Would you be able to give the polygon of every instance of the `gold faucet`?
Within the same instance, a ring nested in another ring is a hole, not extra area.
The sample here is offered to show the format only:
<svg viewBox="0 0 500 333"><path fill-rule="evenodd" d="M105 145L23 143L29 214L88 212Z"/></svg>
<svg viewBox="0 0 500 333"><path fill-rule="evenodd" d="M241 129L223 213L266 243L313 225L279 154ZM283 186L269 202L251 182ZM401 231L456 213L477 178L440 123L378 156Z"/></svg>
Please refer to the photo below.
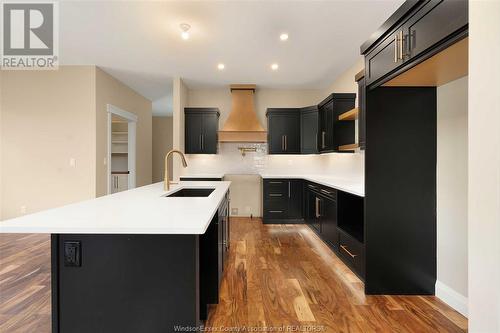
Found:
<svg viewBox="0 0 500 333"><path fill-rule="evenodd" d="M167 178L169 178L169 174L168 161L169 156L173 154L173 153L177 153L181 156L182 162L183 167L187 167L187 163L184 154L179 150L173 149L168 152L165 157L165 167L164 186L164 190L168 192L171 183L174 184Z"/></svg>

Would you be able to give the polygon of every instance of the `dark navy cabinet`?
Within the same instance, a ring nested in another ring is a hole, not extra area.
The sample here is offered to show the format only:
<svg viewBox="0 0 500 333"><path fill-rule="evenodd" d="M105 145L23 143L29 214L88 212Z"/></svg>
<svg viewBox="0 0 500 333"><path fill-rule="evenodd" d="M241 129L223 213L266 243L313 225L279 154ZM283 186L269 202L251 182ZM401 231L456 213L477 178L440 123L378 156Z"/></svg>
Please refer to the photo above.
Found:
<svg viewBox="0 0 500 333"><path fill-rule="evenodd" d="M185 108L185 153L190 154L217 154L217 147L218 135L217 137L219 117L220 114L218 108Z"/></svg>
<svg viewBox="0 0 500 333"><path fill-rule="evenodd" d="M300 154L300 109L292 108L269 108L266 113L268 121L268 150L269 154Z"/></svg>
<svg viewBox="0 0 500 333"><path fill-rule="evenodd" d="M300 110L300 142L301 146L300 150L302 154L318 154L318 106L309 106L309 107L305 107Z"/></svg>

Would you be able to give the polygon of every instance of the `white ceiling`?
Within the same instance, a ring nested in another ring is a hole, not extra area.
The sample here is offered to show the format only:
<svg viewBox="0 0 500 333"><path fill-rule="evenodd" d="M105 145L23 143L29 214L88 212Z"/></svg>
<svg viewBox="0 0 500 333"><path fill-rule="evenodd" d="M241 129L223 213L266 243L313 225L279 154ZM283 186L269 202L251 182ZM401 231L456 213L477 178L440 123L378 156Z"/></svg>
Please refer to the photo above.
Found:
<svg viewBox="0 0 500 333"><path fill-rule="evenodd" d="M261 87L278 88L324 88L358 59L360 46L404 0L361 1L340 1L184 1L66 1L60 2L60 64L95 64L154 102L154 114L166 114L171 113L172 77L181 76L190 88L227 85L233 83L254 83ZM179 24L185 22L191 25L191 38L187 41L181 40ZM288 41L281 42L278 35L286 31L290 36ZM270 65L275 62L279 64L279 71L270 71ZM226 67L224 71L218 71L216 65L222 61Z"/></svg>

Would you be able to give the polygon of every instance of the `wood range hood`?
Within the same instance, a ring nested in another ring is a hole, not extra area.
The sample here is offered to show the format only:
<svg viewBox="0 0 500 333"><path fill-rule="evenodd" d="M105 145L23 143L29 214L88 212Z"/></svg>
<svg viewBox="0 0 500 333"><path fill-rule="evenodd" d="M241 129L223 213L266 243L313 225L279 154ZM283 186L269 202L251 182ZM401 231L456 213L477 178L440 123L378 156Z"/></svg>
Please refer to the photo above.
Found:
<svg viewBox="0 0 500 333"><path fill-rule="evenodd" d="M254 97L256 86L251 84L235 84L230 86L232 97L232 106L231 111L222 129L218 134L219 142L267 142L267 133L260 123L255 112Z"/></svg>

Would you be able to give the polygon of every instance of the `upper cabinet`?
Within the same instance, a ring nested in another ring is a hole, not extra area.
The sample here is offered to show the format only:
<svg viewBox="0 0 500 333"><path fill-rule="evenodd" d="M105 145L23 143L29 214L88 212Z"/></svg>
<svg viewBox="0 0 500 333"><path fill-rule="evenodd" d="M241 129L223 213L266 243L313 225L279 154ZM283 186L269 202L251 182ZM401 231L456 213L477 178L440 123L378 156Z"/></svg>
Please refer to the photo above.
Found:
<svg viewBox="0 0 500 333"><path fill-rule="evenodd" d="M220 114L218 108L185 108L185 153L190 154L217 154L217 137L219 116Z"/></svg>
<svg viewBox="0 0 500 333"><path fill-rule="evenodd" d="M384 24L371 38L361 46L361 53L365 55L366 85L380 85L401 73L409 67L430 57L459 40L467 36L468 26L468 0L427 0L415 1L411 0L404 3Z"/></svg>
<svg viewBox="0 0 500 333"><path fill-rule="evenodd" d="M300 141L300 150L302 154L318 154L318 106L311 106L309 107L305 107L300 110L300 124L301 128L300 133L301 136Z"/></svg>
<svg viewBox="0 0 500 333"><path fill-rule="evenodd" d="M269 108L266 113L268 124L268 150L269 154L300 154L300 109L292 108Z"/></svg>
<svg viewBox="0 0 500 333"><path fill-rule="evenodd" d="M319 129L318 141L319 141L318 149L322 153L339 151L339 147L354 144L355 140L355 121L343 121L338 119L340 115L354 108L356 95L355 93L333 93L329 96L318 105Z"/></svg>

